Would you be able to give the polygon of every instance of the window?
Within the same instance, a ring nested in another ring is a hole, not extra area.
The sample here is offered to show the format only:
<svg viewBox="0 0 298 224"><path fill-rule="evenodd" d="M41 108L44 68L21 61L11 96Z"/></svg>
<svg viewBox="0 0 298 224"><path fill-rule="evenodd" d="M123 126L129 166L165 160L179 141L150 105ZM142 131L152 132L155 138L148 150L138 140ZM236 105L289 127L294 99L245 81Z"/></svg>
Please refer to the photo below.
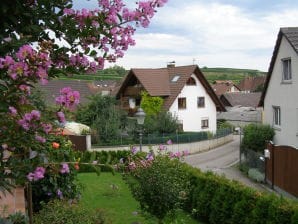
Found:
<svg viewBox="0 0 298 224"><path fill-rule="evenodd" d="M181 75L176 75L172 78L171 82L177 82L179 80L180 76Z"/></svg>
<svg viewBox="0 0 298 224"><path fill-rule="evenodd" d="M205 118L201 120L201 128L204 129L209 128L209 119L207 118Z"/></svg>
<svg viewBox="0 0 298 224"><path fill-rule="evenodd" d="M273 106L273 125L276 126L280 126L281 124L281 114L280 107L278 106Z"/></svg>
<svg viewBox="0 0 298 224"><path fill-rule="evenodd" d="M187 82L186 85L191 86L195 86L196 84L196 82L194 78L192 77L190 77Z"/></svg>
<svg viewBox="0 0 298 224"><path fill-rule="evenodd" d="M186 109L186 98L184 97L182 98L178 98L178 109Z"/></svg>
<svg viewBox="0 0 298 224"><path fill-rule="evenodd" d="M205 107L205 97L198 97L197 100L197 104L198 108L202 108Z"/></svg>
<svg viewBox="0 0 298 224"><path fill-rule="evenodd" d="M283 75L283 81L288 81L292 80L291 65L291 59L289 58L287 59L282 59Z"/></svg>

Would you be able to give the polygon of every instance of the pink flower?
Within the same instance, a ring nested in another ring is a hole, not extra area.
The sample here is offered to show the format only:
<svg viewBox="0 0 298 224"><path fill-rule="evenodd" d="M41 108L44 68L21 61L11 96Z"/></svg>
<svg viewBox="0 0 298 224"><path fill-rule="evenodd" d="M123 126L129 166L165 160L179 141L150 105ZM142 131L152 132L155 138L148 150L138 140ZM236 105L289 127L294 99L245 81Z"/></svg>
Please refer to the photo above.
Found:
<svg viewBox="0 0 298 224"><path fill-rule="evenodd" d="M46 134L49 134L50 131L52 131L52 125L50 124L42 124L43 130Z"/></svg>
<svg viewBox="0 0 298 224"><path fill-rule="evenodd" d="M138 151L136 146L133 146L131 150L131 152L134 156L137 152Z"/></svg>
<svg viewBox="0 0 298 224"><path fill-rule="evenodd" d="M12 116L16 116L17 115L17 111L15 107L9 106L9 111Z"/></svg>
<svg viewBox="0 0 298 224"><path fill-rule="evenodd" d="M132 170L136 169L136 165L135 162L130 162L128 166L129 169Z"/></svg>
<svg viewBox="0 0 298 224"><path fill-rule="evenodd" d="M183 152L182 150L182 155L185 156L189 155L189 151L188 150L184 150Z"/></svg>
<svg viewBox="0 0 298 224"><path fill-rule="evenodd" d="M45 143L46 141L46 139L44 137L37 135L36 134L35 138L38 142Z"/></svg>
<svg viewBox="0 0 298 224"><path fill-rule="evenodd" d="M168 149L167 148L167 146L162 144L160 144L158 149L161 151Z"/></svg>
<svg viewBox="0 0 298 224"><path fill-rule="evenodd" d="M149 153L148 155L147 153L146 160L151 161L155 160L154 159L154 157L152 153Z"/></svg>
<svg viewBox="0 0 298 224"><path fill-rule="evenodd" d="M29 57L33 57L32 56L34 52L33 53L33 48L29 45L23 45L16 54L16 55L19 60L23 60Z"/></svg>
<svg viewBox="0 0 298 224"><path fill-rule="evenodd" d="M27 175L27 179L30 181L37 181L44 178L45 170L45 168L43 167L37 167L33 173L31 172Z"/></svg>
<svg viewBox="0 0 298 224"><path fill-rule="evenodd" d="M61 175L62 174L69 173L70 172L69 167L67 163L62 163L62 165L61 163L62 167L60 170Z"/></svg>
<svg viewBox="0 0 298 224"><path fill-rule="evenodd" d="M59 123L60 123L64 124L66 121L64 113L61 111L60 111L56 113Z"/></svg>
<svg viewBox="0 0 298 224"><path fill-rule="evenodd" d="M60 96L56 97L55 102L56 100L56 104L63 106L70 109L74 106L78 104L79 104L80 95L78 91L74 91L69 87L65 87L60 90Z"/></svg>
<svg viewBox="0 0 298 224"><path fill-rule="evenodd" d="M172 145L173 144L171 139L170 138L167 142L167 145Z"/></svg>

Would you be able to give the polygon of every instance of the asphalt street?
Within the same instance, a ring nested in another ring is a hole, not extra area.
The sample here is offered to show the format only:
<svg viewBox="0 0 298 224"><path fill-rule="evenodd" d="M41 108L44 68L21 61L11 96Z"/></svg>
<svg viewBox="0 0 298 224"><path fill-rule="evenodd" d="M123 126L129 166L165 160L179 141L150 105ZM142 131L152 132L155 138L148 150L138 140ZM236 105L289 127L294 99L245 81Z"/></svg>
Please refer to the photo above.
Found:
<svg viewBox="0 0 298 224"><path fill-rule="evenodd" d="M220 175L224 175L226 178L239 181L243 184L261 191L268 190L264 185L255 182L250 179L242 173L241 173L236 165L239 161L239 151L240 139L239 135L234 135L233 141L229 143L209 151L191 155L185 157L185 162L204 171L211 171Z"/></svg>

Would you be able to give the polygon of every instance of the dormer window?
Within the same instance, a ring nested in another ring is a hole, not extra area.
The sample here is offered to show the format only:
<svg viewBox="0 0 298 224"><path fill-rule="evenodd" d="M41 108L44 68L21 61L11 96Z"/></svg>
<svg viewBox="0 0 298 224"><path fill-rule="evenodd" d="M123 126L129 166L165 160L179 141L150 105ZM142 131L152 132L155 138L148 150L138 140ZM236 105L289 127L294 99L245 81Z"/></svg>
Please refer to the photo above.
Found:
<svg viewBox="0 0 298 224"><path fill-rule="evenodd" d="M191 86L196 85L196 82L194 78L192 77L190 77L187 82L186 85Z"/></svg>
<svg viewBox="0 0 298 224"><path fill-rule="evenodd" d="M180 76L181 75L176 75L172 78L171 82L175 83L176 82L179 80Z"/></svg>
<svg viewBox="0 0 298 224"><path fill-rule="evenodd" d="M282 81L291 81L292 79L291 64L291 58L284 58L286 59L282 59L282 64L283 72Z"/></svg>

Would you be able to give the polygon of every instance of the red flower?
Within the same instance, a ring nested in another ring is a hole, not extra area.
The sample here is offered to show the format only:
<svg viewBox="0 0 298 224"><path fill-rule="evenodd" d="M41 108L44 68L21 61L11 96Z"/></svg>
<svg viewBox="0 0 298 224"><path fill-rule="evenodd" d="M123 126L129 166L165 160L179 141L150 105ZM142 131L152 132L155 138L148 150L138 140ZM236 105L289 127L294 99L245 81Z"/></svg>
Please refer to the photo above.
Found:
<svg viewBox="0 0 298 224"><path fill-rule="evenodd" d="M60 144L56 142L54 142L53 141L52 146L54 149L58 149L60 146Z"/></svg>

